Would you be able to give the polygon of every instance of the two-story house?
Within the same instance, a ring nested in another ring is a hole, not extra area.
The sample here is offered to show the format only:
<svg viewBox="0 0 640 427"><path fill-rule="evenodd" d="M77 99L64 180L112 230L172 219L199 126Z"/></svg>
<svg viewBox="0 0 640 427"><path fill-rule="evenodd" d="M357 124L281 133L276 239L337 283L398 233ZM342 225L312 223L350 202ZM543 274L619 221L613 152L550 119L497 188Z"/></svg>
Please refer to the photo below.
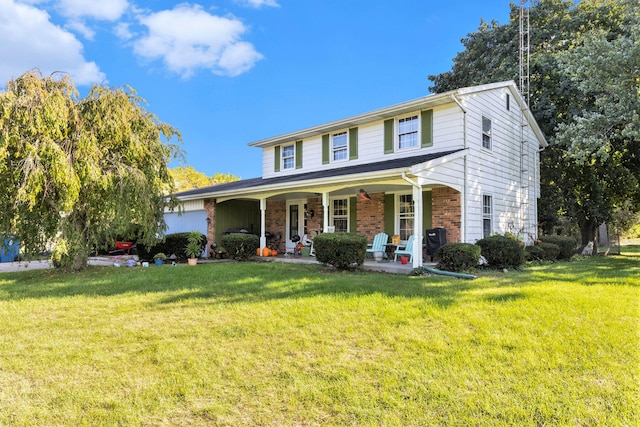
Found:
<svg viewBox="0 0 640 427"><path fill-rule="evenodd" d="M167 213L168 233L195 229L205 231L211 244L229 230L244 229L259 235L263 248L271 236L280 235L279 252L293 251L296 236L313 235L333 229L366 235L370 241L381 230L405 240L413 234L417 242L423 241L425 230L438 227L446 229L447 241L472 243L494 232L518 234L529 244L537 237L537 200L539 196L539 152L548 144L514 82L501 82L435 94L370 112L254 142L248 145L262 149L262 177L201 188L176 194L183 203L184 214ZM422 245L414 245L413 267L423 265Z"/></svg>

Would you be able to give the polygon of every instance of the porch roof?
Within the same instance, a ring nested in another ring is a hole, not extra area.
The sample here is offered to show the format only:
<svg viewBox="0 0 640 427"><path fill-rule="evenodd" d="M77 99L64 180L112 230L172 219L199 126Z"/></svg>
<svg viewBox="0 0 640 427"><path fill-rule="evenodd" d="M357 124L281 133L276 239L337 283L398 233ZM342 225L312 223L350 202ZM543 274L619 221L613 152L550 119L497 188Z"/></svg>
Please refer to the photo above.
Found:
<svg viewBox="0 0 640 427"><path fill-rule="evenodd" d="M195 189L174 194L179 199L183 200L207 197L215 197L219 194L228 194L235 191L241 193L246 191L275 185L301 183L315 180L360 174L409 168L413 166L447 156L464 150L464 148L446 151L424 154L417 156L400 158L371 163L300 173L267 178L252 178Z"/></svg>

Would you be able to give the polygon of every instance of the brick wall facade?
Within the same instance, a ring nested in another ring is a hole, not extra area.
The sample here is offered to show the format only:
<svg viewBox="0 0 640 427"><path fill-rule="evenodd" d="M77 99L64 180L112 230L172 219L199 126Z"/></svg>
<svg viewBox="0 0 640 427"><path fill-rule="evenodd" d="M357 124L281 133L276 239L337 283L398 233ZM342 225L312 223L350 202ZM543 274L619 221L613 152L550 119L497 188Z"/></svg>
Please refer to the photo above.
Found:
<svg viewBox="0 0 640 427"><path fill-rule="evenodd" d="M441 227L447 229L447 243L455 243L461 241L461 193L449 187L441 187L432 189L432 227L435 228Z"/></svg>
<svg viewBox="0 0 640 427"><path fill-rule="evenodd" d="M361 200L358 196L357 201L357 225L356 230L358 234L365 235L369 241L372 241L375 235L381 232L384 232L384 193L376 193L370 195L372 200Z"/></svg>
<svg viewBox="0 0 640 427"><path fill-rule="evenodd" d="M216 227L215 229L216 221L216 199L204 199L204 205L207 217L209 220L207 223L207 248L211 248L210 247L212 243L216 242Z"/></svg>

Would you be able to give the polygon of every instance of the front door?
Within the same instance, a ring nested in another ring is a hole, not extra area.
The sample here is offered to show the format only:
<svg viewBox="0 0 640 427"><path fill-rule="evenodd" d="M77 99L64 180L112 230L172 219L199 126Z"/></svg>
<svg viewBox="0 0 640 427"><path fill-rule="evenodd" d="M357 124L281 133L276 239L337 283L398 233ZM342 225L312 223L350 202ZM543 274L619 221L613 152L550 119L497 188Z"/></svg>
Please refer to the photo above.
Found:
<svg viewBox="0 0 640 427"><path fill-rule="evenodd" d="M306 222L305 218L306 204L306 200L291 200L287 202L286 240L286 253L293 253L296 245L301 241L306 232ZM298 239L294 239L296 235Z"/></svg>

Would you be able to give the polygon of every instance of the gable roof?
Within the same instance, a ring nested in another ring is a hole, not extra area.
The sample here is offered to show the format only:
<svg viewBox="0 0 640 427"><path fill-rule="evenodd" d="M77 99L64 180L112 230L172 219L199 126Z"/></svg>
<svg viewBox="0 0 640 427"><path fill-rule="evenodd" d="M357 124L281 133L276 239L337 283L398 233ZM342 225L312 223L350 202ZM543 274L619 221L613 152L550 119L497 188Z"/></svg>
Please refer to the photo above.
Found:
<svg viewBox="0 0 640 427"><path fill-rule="evenodd" d="M539 141L540 147L546 147L548 143L517 87L514 81L500 82L463 88L430 95L369 112L319 125L277 136L263 139L247 145L255 147L266 147L294 141L364 124L372 121L390 118L402 114L413 112L420 109L430 108L458 101L459 97L481 92L504 88L510 91Z"/></svg>
<svg viewBox="0 0 640 427"><path fill-rule="evenodd" d="M345 176L396 170L409 168L413 166L450 155L465 150L457 149L447 151L425 154L417 156L400 158L371 163L348 166L337 168L266 178L253 178L230 182L176 193L175 196L182 200L206 197L215 197L219 194L225 194L231 192L241 193L245 191L264 189L281 184L305 183L320 179L330 179Z"/></svg>

